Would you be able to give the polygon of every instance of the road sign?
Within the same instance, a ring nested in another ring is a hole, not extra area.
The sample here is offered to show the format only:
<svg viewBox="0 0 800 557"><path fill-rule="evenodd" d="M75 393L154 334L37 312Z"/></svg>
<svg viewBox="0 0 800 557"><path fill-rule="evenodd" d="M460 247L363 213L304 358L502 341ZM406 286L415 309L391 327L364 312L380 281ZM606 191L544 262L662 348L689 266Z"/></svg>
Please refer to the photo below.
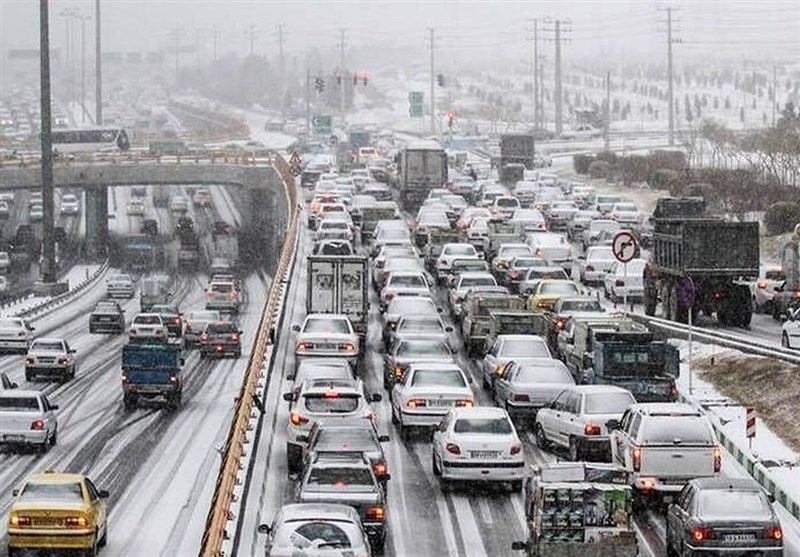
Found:
<svg viewBox="0 0 800 557"><path fill-rule="evenodd" d="M680 305L687 308L691 308L694 302L696 293L695 285L690 277L683 277L678 283L676 291L677 297Z"/></svg>
<svg viewBox="0 0 800 557"><path fill-rule="evenodd" d="M422 91L411 91L408 95L408 99L410 104L423 104L424 100L424 95Z"/></svg>
<svg viewBox="0 0 800 557"><path fill-rule="evenodd" d="M746 407L746 437L750 439L754 438L756 435L756 413L754 407Z"/></svg>
<svg viewBox="0 0 800 557"><path fill-rule="evenodd" d="M290 173L294 176L296 177L301 175L303 171L301 167L297 166L291 166L290 169Z"/></svg>
<svg viewBox="0 0 800 557"><path fill-rule="evenodd" d="M616 259L622 263L626 263L634 259L638 252L638 245L633 235L630 232L622 231L615 235L612 244L613 253Z"/></svg>
<svg viewBox="0 0 800 557"><path fill-rule="evenodd" d="M302 161L301 157L297 151L293 151L290 157L290 158L289 162L290 166L301 166L302 162Z"/></svg>
<svg viewBox="0 0 800 557"><path fill-rule="evenodd" d="M423 117L423 106L421 105L410 105L409 110L409 116L413 118L419 118Z"/></svg>
<svg viewBox="0 0 800 557"><path fill-rule="evenodd" d="M312 119L312 124L314 129L314 133L321 135L327 135L331 134L332 130L332 115L314 115Z"/></svg>

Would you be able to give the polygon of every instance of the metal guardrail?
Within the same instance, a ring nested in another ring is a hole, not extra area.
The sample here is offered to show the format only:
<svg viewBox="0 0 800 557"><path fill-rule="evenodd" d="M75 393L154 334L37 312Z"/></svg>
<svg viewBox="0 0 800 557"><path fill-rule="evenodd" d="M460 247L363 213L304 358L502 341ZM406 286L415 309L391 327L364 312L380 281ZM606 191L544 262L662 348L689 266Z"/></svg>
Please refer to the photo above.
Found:
<svg viewBox="0 0 800 557"><path fill-rule="evenodd" d="M694 340L710 343L727 348L735 349L745 353L778 359L793 364L800 364L800 352L794 350L771 345L728 332L711 330L697 327L693 327L692 334ZM684 339L688 338L689 325L655 317L638 314L630 314L631 318L646 325L652 330L662 331L671 337Z"/></svg>
<svg viewBox="0 0 800 557"><path fill-rule="evenodd" d="M79 153L54 160L54 166L69 166L75 164L100 163L126 164L149 163L147 162L182 164L183 163L196 163L250 165L266 162L271 162L273 155L271 151L260 149L208 149L204 150L188 152L184 154L170 155L154 154L144 150L134 150L121 152ZM0 158L0 168L7 167L14 167L25 168L40 165L41 161L38 154L19 154L12 157Z"/></svg>
<svg viewBox="0 0 800 557"><path fill-rule="evenodd" d="M299 213L294 179L283 156L272 153L269 159L280 175L286 187L290 217L286 236L267 300L261 318L240 392L235 403L233 422L228 434L199 553L200 557L223 557L222 544L229 539L228 523L236 519L230 507L236 499L234 489L241 484L240 474L243 467L242 459L246 456L244 448L249 442L246 434L251 428L252 411L257 397L257 385L267 358L267 347L274 336L273 328L279 320L279 309L286 294L287 284L296 251L299 226Z"/></svg>

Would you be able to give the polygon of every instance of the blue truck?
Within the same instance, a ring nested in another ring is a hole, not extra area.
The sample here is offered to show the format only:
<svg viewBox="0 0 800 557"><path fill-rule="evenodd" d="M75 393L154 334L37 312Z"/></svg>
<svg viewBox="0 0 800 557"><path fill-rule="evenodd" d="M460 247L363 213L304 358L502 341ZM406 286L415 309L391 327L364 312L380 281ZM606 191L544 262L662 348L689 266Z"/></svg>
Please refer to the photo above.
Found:
<svg viewBox="0 0 800 557"><path fill-rule="evenodd" d="M163 400L169 410L176 410L179 406L181 401L183 380L182 373L183 360L181 348L176 345L169 345L127 344L122 350L122 374L123 402L126 410L134 410L142 398L150 400L159 399Z"/></svg>

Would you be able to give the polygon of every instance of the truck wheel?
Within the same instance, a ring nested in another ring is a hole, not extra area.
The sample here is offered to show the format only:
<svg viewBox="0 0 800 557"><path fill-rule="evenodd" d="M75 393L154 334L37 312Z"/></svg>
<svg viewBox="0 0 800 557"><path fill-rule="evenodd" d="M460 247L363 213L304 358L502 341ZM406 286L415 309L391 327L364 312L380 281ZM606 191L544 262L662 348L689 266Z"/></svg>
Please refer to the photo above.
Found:
<svg viewBox="0 0 800 557"><path fill-rule="evenodd" d="M568 454L568 459L571 461L576 462L581 460L582 456L579 446L575 437L570 437L569 441Z"/></svg>
<svg viewBox="0 0 800 557"><path fill-rule="evenodd" d="M749 302L750 298L749 290L745 287L741 285L737 287L735 299L736 300L737 318L737 323L740 327L747 328L749 327L752 319L753 310L752 306Z"/></svg>
<svg viewBox="0 0 800 557"><path fill-rule="evenodd" d="M123 398L123 403L126 411L131 411L135 409L137 405L137 400L136 395L130 395L126 394Z"/></svg>
<svg viewBox="0 0 800 557"><path fill-rule="evenodd" d="M789 340L788 335L784 332L782 335L781 342L781 346L784 348L790 348Z"/></svg>

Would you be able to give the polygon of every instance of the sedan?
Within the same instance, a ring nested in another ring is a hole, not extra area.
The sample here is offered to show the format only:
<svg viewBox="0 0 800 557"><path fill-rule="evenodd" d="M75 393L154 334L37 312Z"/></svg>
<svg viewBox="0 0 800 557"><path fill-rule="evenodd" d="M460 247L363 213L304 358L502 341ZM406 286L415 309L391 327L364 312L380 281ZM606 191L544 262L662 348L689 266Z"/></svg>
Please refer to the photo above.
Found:
<svg viewBox="0 0 800 557"><path fill-rule="evenodd" d="M54 550L77 549L96 556L99 548L106 545L107 535L107 505L108 491L97 488L89 478L81 474L63 473L47 470L41 473L30 476L19 489L14 489L8 520L8 547L10 555L16 555L25 550L46 551L50 553Z"/></svg>
<svg viewBox="0 0 800 557"><path fill-rule="evenodd" d="M627 407L635 403L635 398L628 390L610 385L582 385L568 388L561 392L551 404L538 411L534 428L536 443L541 449L547 449L554 445L567 450L569 460L576 461L584 460L590 455L599 455L605 460L610 458L610 440L609 431L618 423Z"/></svg>
<svg viewBox="0 0 800 557"><path fill-rule="evenodd" d="M492 272L498 278L508 270L510 261L519 256L525 256L532 257L534 256L532 248L528 245L523 243L508 243L500 245L495 256L492 260L491 264Z"/></svg>
<svg viewBox="0 0 800 557"><path fill-rule="evenodd" d="M140 313L134 317L129 328L129 338L130 342L145 342L168 343L169 333L164 320L160 314L154 313Z"/></svg>
<svg viewBox="0 0 800 557"><path fill-rule="evenodd" d="M126 211L129 216L145 216L145 202L141 199L135 198L130 200L127 204Z"/></svg>
<svg viewBox="0 0 800 557"><path fill-rule="evenodd" d="M334 314L308 314L302 325L295 325L291 328L297 332L295 351L295 369L304 359L323 357L331 357L344 358L355 368L360 349L359 338L347 316Z"/></svg>
<svg viewBox="0 0 800 557"><path fill-rule="evenodd" d="M644 217L643 213L638 208L633 202L620 202L615 204L614 204L609 214L610 218L618 222L622 227L629 228L636 228L641 224Z"/></svg>
<svg viewBox="0 0 800 557"><path fill-rule="evenodd" d="M33 333L34 329L27 320L15 317L7 317L5 318L0 318L0 350L5 351L11 350L23 353L27 353L33 338Z"/></svg>
<svg viewBox="0 0 800 557"><path fill-rule="evenodd" d="M358 513L353 507L345 504L313 503L301 503L284 505L271 524L259 524L258 532L267 536L265 557L274 557L306 553L309 540L314 540L319 547L328 548L341 554L370 555L370 550L365 531Z"/></svg>
<svg viewBox="0 0 800 557"><path fill-rule="evenodd" d="M17 447L26 445L36 447L40 452L44 452L57 443L57 419L55 411L58 410L58 406L50 403L46 395L38 391L21 390L17 388L9 389L2 387L0 391L0 445Z"/></svg>
<svg viewBox="0 0 800 557"><path fill-rule="evenodd" d="M434 316L420 316L412 315L401 317L396 328L389 336L389 345L399 339L420 339L435 340L444 342L448 342L448 333L453 331L452 327L445 325L438 314Z"/></svg>
<svg viewBox="0 0 800 557"><path fill-rule="evenodd" d="M588 226L584 229L582 237L582 246L585 252L590 246L599 245L608 245L612 243L613 238L621 229L620 224L613 220L599 219L590 222Z"/></svg>
<svg viewBox="0 0 800 557"><path fill-rule="evenodd" d="M513 418L533 419L540 408L548 405L567 387L573 386L575 382L567 367L559 360L543 358L539 360L530 360L518 362L512 361L499 370L494 384L495 388L494 399L499 406L506 409Z"/></svg>
<svg viewBox="0 0 800 557"><path fill-rule="evenodd" d="M406 436L409 427L436 427L452 407L474 407L474 396L470 386L471 381L456 364L430 363L411 364L405 375L396 382L391 392L392 423L398 426L401 436Z"/></svg>
<svg viewBox="0 0 800 557"><path fill-rule="evenodd" d="M511 482L512 491L521 491L526 473L524 456L521 442L507 412L501 408L483 407L452 408L434 431L432 447L432 465L434 475L439 477L443 489L452 480L491 482Z"/></svg>
<svg viewBox="0 0 800 557"><path fill-rule="evenodd" d="M563 296L574 296L581 295L581 290L573 281L567 280L554 280L546 279L538 282L530 293L528 300L528 308L533 311L540 310L552 310L557 299Z"/></svg>
<svg viewBox="0 0 800 557"><path fill-rule="evenodd" d="M163 304L156 304L151 307L149 311L151 313L159 313L165 321L166 326L170 336L181 338L183 331L183 326L182 315L175 307Z"/></svg>
<svg viewBox="0 0 800 557"><path fill-rule="evenodd" d="M782 325L781 343L784 348L789 348L800 349L800 306L792 311L790 313L787 319Z"/></svg>
<svg viewBox="0 0 800 557"><path fill-rule="evenodd" d="M449 300L452 313L456 318L460 318L462 311L461 305L469 291L477 287L494 287L498 286L495 277L487 272L478 271L476 272L464 272L457 277L450 289L449 294Z"/></svg>
<svg viewBox="0 0 800 557"><path fill-rule="evenodd" d="M391 332L395 330L400 319L404 316L435 316L442 311L430 297L422 296L404 297L399 297L393 298L382 315L383 319L383 333L382 333L384 344L388 347Z"/></svg>
<svg viewBox="0 0 800 557"><path fill-rule="evenodd" d="M551 354L544 338L538 335L518 334L500 334L496 339L483 359L482 366L483 371L482 378L483 384L486 388L493 389L495 379L499 370L506 364L511 361L521 362L531 359L552 358Z"/></svg>
<svg viewBox="0 0 800 557"><path fill-rule="evenodd" d="M548 263L543 259L539 257L528 255L519 255L511 258L508 262L505 272L498 272L497 277L499 284L509 287L513 291L518 291L519 284L526 276L528 269L533 268L540 268L547 267Z"/></svg>
<svg viewBox="0 0 800 557"><path fill-rule="evenodd" d="M539 282L545 279L565 280L569 280L569 277L564 269L560 267L555 267L547 266L545 267L535 267L529 268L523 278L517 286L519 294L524 297L529 297L536 287Z"/></svg>
<svg viewBox="0 0 800 557"><path fill-rule="evenodd" d="M454 356L452 350L447 342L442 340L417 339L401 338L392 344L384 356L383 377L383 385L386 390L391 390L397 380L404 376L410 365L420 362L454 363Z"/></svg>
<svg viewBox="0 0 800 557"><path fill-rule="evenodd" d="M235 359L241 357L241 336L243 332L235 322L225 321L217 323L209 323L200 338L200 358L217 357L223 357L227 354L232 355Z"/></svg>
<svg viewBox="0 0 800 557"><path fill-rule="evenodd" d="M435 265L437 279L441 282L450 271L454 260L459 259L479 259L480 257L474 246L470 244L458 243L448 243L443 246Z"/></svg>
<svg viewBox="0 0 800 557"><path fill-rule="evenodd" d="M389 442L389 435L379 435L375 423L371 420L355 420L350 422L340 423L315 422L307 436L307 444L304 450L304 468L317 459L320 454L329 453L345 454L350 453L356 453L363 454L370 461L373 471L379 482L385 485L389 478L387 460L381 443Z"/></svg>
<svg viewBox="0 0 800 557"><path fill-rule="evenodd" d="M635 259L625 264L617 262L611 268L604 278L604 295L615 303L619 302L626 298L629 300L642 300L644 295L644 272L647 262L643 259Z"/></svg>
<svg viewBox="0 0 800 557"><path fill-rule="evenodd" d="M190 312L185 319L184 336L185 347L190 347L194 345L199 345L201 335L209 323L215 323L222 320L221 313L215 310L199 310Z"/></svg>
<svg viewBox="0 0 800 557"><path fill-rule="evenodd" d="M598 284L604 281L606 275L612 267L617 261L611 246L593 246L588 248L584 258L580 258L580 280L585 284Z"/></svg>
<svg viewBox="0 0 800 557"><path fill-rule="evenodd" d="M399 272L391 273L387 279L385 285L380 294L380 306L381 310L385 310L390 302L397 297L406 297L410 296L419 297L430 297L430 286L425 273L421 271L416 272Z"/></svg>
<svg viewBox="0 0 800 557"><path fill-rule="evenodd" d="M109 333L122 334L125 330L125 315L122 309L116 301L110 300L100 300L90 315L89 322L89 330L90 334L101 333Z"/></svg>
<svg viewBox="0 0 800 557"><path fill-rule="evenodd" d="M64 339L53 338L40 338L33 341L27 353L25 361L25 377L28 382L39 376L47 377L58 376L63 382L74 378L76 371L75 352Z"/></svg>
<svg viewBox="0 0 800 557"><path fill-rule="evenodd" d="M722 555L753 555L783 557L783 532L779 518L768 496L757 482L750 478L700 478L689 481L677 497L675 502L668 506L666 521L666 554L676 556L713 554Z"/></svg>

